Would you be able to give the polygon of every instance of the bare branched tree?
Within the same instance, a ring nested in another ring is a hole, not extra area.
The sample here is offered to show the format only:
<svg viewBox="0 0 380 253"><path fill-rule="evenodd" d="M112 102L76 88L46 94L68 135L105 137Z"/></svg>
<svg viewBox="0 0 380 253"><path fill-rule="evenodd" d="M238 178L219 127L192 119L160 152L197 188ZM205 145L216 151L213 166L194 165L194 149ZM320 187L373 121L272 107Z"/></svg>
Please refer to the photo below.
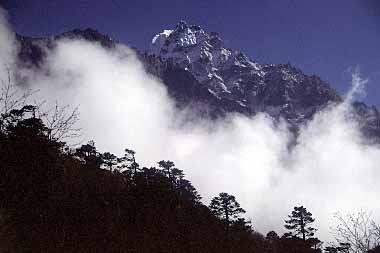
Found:
<svg viewBox="0 0 380 253"><path fill-rule="evenodd" d="M50 140L60 141L66 139L80 137L81 135L81 129L76 126L79 119L79 111L78 106L71 110L70 105L60 106L57 101L53 108L47 110L43 110L45 102L34 101L34 103L29 101L31 98L37 91L30 89L26 89L20 88L13 83L12 76L10 69L6 66L7 76L4 80L0 78L1 83L0 88L0 131L4 126L4 119L6 119L13 110L20 109L27 106L34 109L28 111L32 114L31 117L37 117L42 119L48 129L48 136Z"/></svg>
<svg viewBox="0 0 380 253"><path fill-rule="evenodd" d="M21 91L13 82L11 73L10 69L6 66L7 76L4 80L0 78L1 83L0 88L0 112L3 117L9 114L9 112L15 109L21 108L27 104L27 100L32 96L34 92L30 89L25 89Z"/></svg>
<svg viewBox="0 0 380 253"><path fill-rule="evenodd" d="M363 211L353 214L349 214L345 216L339 213L334 216L337 220L338 224L334 230L337 242L341 244L349 244L352 251L356 253L363 253L368 251L378 246L380 242L379 231L378 227L371 218L371 214Z"/></svg>
<svg viewBox="0 0 380 253"><path fill-rule="evenodd" d="M14 116L16 115L13 113L17 110L22 110L23 112L34 113L35 109L33 106L27 105L27 100L32 96L33 92L31 89L27 89L21 90L13 83L11 70L6 65L5 68L7 75L4 77L0 76L0 131L3 132L10 124L14 124Z"/></svg>
<svg viewBox="0 0 380 253"><path fill-rule="evenodd" d="M380 245L380 225L374 221L372 221L372 225L373 233L375 234L375 238L378 240L376 242L377 246Z"/></svg>
<svg viewBox="0 0 380 253"><path fill-rule="evenodd" d="M49 130L48 135L49 139L57 141L72 138L76 138L81 136L81 128L76 127L77 123L79 119L79 108L75 107L74 109L70 109L69 105L61 106L56 102L55 106L51 109L45 112L41 112L41 105L37 105L38 111L38 115L45 123Z"/></svg>

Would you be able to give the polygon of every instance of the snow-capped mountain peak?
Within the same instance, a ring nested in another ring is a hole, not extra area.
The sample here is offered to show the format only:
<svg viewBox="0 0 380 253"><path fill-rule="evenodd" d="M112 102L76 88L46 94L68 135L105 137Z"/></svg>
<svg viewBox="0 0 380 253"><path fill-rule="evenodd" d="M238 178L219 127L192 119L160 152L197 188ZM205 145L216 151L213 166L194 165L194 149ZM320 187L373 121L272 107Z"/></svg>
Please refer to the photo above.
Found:
<svg viewBox="0 0 380 253"><path fill-rule="evenodd" d="M331 87L320 79L314 76L308 76L289 64L267 65L257 63L241 51L233 50L225 47L223 40L218 33L206 33L201 27L181 21L173 30L166 30L154 36L151 47L148 53L148 57L157 57L160 61L172 64L178 69L189 73L198 83L197 87L206 91L222 105L220 107L226 106L226 111L241 111L251 113L264 111L276 118L282 117L292 124L296 125L313 115L318 109L330 102L339 102L341 99ZM160 74L165 77L165 72ZM173 79L179 80L178 76Z"/></svg>
<svg viewBox="0 0 380 253"><path fill-rule="evenodd" d="M224 47L224 43L222 39L217 33L213 32L209 34L204 31L200 26L194 25L188 25L186 22L182 21L177 24L174 30L165 30L154 37L148 54L157 56L164 60L171 59L184 69L189 70L199 82L206 82L211 80L215 76L223 78L219 72L232 66L247 67L251 67L257 71L260 71L260 67L241 52L235 52Z"/></svg>

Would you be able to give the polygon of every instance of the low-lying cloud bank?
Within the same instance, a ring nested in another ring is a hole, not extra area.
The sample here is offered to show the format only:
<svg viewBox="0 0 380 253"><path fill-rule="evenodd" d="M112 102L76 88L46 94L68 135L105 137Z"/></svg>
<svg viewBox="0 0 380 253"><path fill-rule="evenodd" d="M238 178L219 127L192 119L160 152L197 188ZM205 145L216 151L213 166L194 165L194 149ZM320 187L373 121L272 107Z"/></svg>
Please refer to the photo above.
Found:
<svg viewBox="0 0 380 253"><path fill-rule="evenodd" d="M146 73L133 51L122 45L111 51L107 51L95 44L79 40L59 41L56 49L50 52L42 70L19 70L31 88L39 91L34 99L45 100L52 105L58 100L60 104L79 105L80 115L80 125L83 129L85 140L94 139L100 151L109 151L119 154L127 147L132 148L137 152L137 158L142 165L149 166L163 159L173 160L179 168L183 169L204 198L205 203L220 192L224 191L235 195L250 217L255 228L264 234L272 229L282 232L283 221L295 205L305 205L316 218L315 226L319 229L317 236L330 241L330 228L333 224L333 214L338 211L355 211L361 209L378 210L380 206L379 193L380 171L378 167L380 152L379 146L370 145L361 135L356 124L346 119L350 111L349 101L329 108L317 114L314 119L301 129L297 145L290 152L287 147L290 136L284 123L276 126L271 118L263 114L250 118L239 115L230 115L227 119L213 122L203 120L183 124L187 113L176 110L162 83ZM14 53L17 48L6 22L4 12L0 11L0 78L6 78L5 66L13 66ZM356 77L354 87L360 87L362 80ZM352 93L347 99L354 98Z"/></svg>

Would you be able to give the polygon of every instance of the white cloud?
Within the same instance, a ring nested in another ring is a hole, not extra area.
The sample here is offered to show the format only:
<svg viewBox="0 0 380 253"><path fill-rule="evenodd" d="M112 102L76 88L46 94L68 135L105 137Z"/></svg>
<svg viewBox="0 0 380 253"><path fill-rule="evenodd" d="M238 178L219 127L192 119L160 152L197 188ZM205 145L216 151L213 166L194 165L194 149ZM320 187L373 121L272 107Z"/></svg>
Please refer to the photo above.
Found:
<svg viewBox="0 0 380 253"><path fill-rule="evenodd" d="M8 77L8 70L10 70L14 67L15 53L16 53L18 48L17 47L15 42L13 41L15 40L14 35L11 31L8 23L7 14L0 6L0 43L1 41L0 48L0 77L4 79L4 76L6 81Z"/></svg>

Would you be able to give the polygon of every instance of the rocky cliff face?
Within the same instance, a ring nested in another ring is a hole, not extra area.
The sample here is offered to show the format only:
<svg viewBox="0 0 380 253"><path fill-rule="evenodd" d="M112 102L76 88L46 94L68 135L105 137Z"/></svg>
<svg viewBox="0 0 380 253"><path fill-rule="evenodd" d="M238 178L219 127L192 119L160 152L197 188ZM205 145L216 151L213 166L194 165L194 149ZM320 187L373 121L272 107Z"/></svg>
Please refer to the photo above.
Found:
<svg viewBox="0 0 380 253"><path fill-rule="evenodd" d="M300 70L288 64L260 64L250 58L242 52L226 48L221 37L216 33L207 33L200 27L180 21L174 29L164 31L154 36L149 50L144 53L137 52L144 63L148 72L160 78L167 87L169 93L176 101L179 107L190 107L200 115L213 118L222 117L229 113L241 113L245 115L252 115L258 112L265 112L276 119L283 118L289 123L291 129L296 131L301 124L312 118L314 114L331 103L340 103L343 99L328 84L315 75L306 75ZM112 49L116 43L110 38L92 29L75 30L50 38L30 38L18 36L21 46L19 56L21 65L39 67L46 54L46 49L52 48L57 40L65 38L79 38L98 43L108 49ZM353 103L355 117L365 134L376 140L380 140L380 115L375 107L369 107L363 103Z"/></svg>
<svg viewBox="0 0 380 253"><path fill-rule="evenodd" d="M195 92L189 92L189 88L201 90L203 95L214 98L209 101L219 105L215 113L224 113L237 111L249 114L260 112L265 112L274 117L282 117L292 124L297 124L310 117L318 110L329 103L337 103L342 100L337 93L325 82L318 77L305 75L302 71L288 64L268 65L260 64L239 51L234 51L225 47L222 38L216 33L208 34L198 26L191 26L181 21L173 30L165 30L153 37L151 47L144 57L151 72L161 77L170 88L175 90L174 95L183 103L183 94L191 95ZM175 84L176 79L181 79L182 85ZM197 101L199 91L195 96Z"/></svg>

